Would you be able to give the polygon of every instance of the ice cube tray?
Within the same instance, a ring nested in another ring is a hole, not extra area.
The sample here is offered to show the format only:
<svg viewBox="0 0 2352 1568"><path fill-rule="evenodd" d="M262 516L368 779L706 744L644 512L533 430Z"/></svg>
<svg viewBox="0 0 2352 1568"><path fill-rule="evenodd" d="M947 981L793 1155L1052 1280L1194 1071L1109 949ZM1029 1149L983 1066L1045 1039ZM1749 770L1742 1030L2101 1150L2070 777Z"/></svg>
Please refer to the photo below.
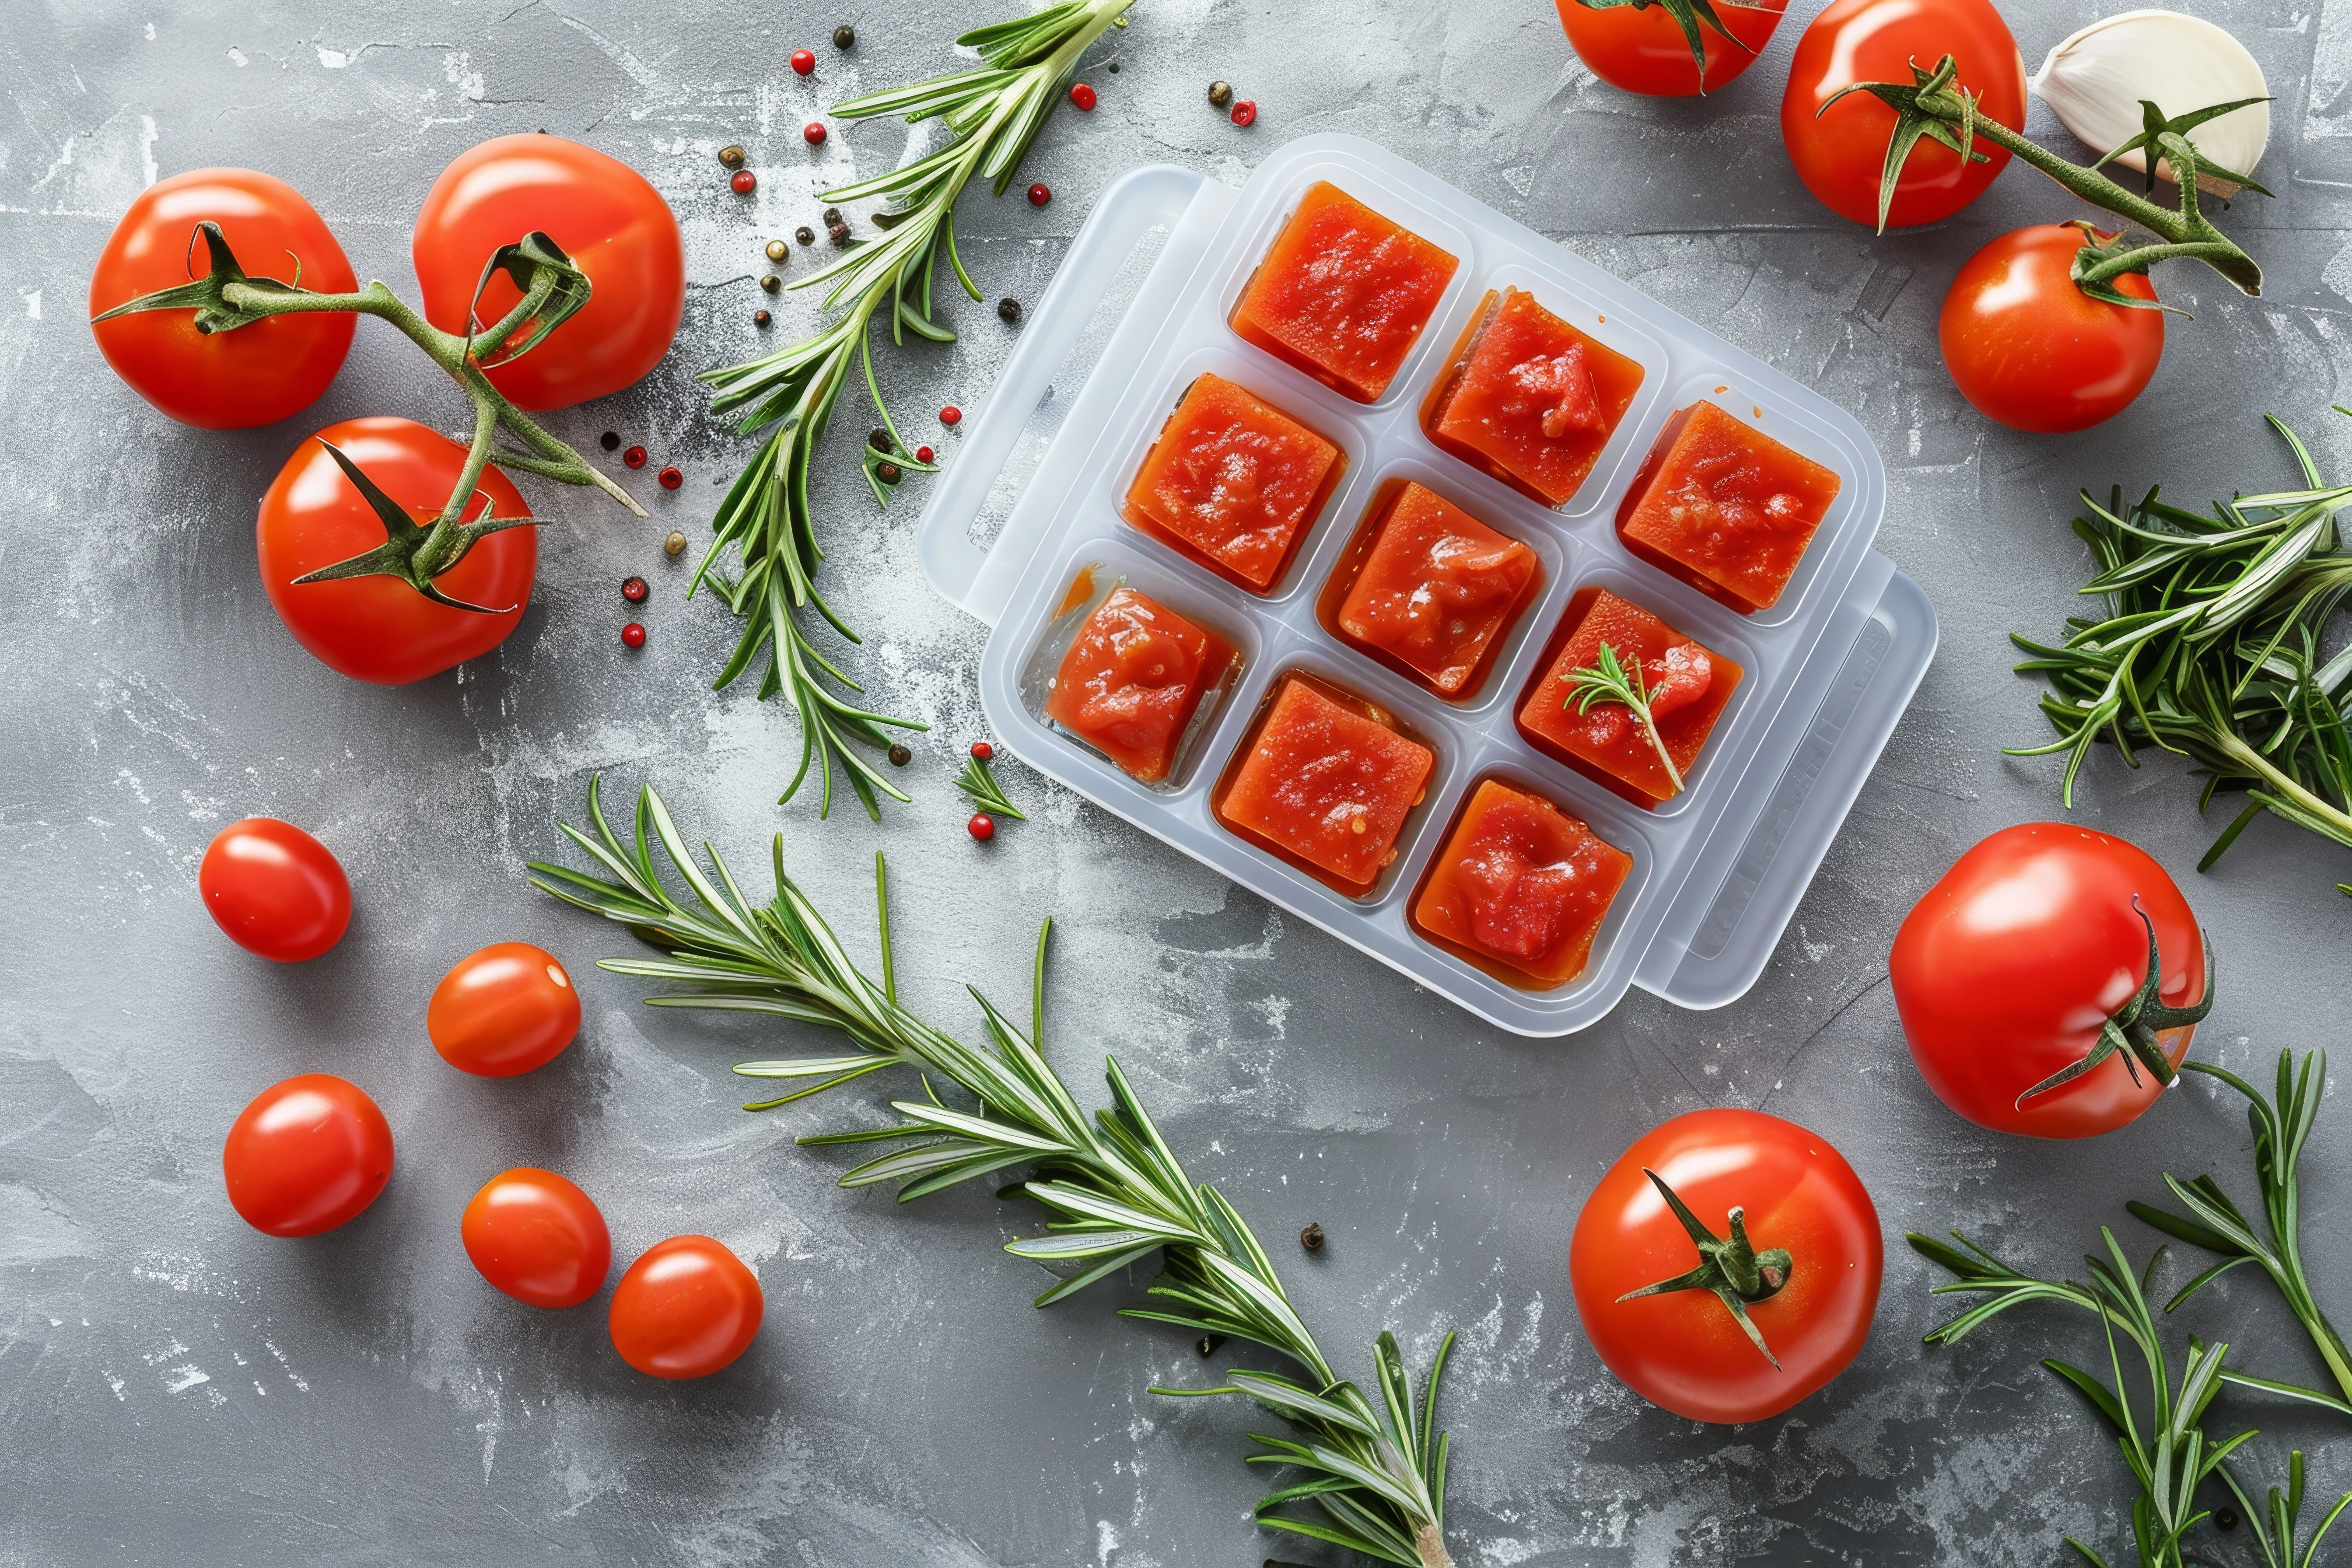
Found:
<svg viewBox="0 0 2352 1568"><path fill-rule="evenodd" d="M982 706L999 740L1037 770L1499 1026L1530 1036L1560 1036L1591 1025L1636 984L1688 1008L1722 1006L1753 984L1932 656L1937 622L1920 590L1870 547L1885 507L1885 470L1864 430L1834 405L1579 257L1367 142L1318 134L1277 148L1239 191L1168 165L1134 170L1106 191L1028 323L997 388L964 430L919 523L919 553L935 588L992 626L979 671ZM1287 670L1307 670L1391 710L1438 752L1429 787L1373 892L1353 900L1234 836L1212 816L1209 795L1274 681ZM1572 594L1605 586L1744 665L1748 672L1677 799L1643 810L1527 745L1513 717ZM1472 699L1448 703L1334 637L1317 619L1317 596L1381 489L1397 477L1415 479L1537 550L1544 581ZM1580 979L1548 992L1508 985L1417 935L1406 917L1412 894L1472 787L1493 775L1533 788L1584 819L1635 861ZM1204 370L1221 374L1340 444L1349 469L1273 592L1251 595L1123 522L1118 500L1184 387ZM1842 489L1780 601L1745 616L1631 555L1614 534L1615 511L1653 439L1675 410L1704 396L1841 475ZM1376 403L1356 404L1235 336L1227 317L1281 223L1315 181L1324 180L1456 255L1461 264L1398 376ZM1422 429L1423 405L1488 289L1528 288L1546 308L1644 365L1642 389L1579 494L1554 510L1440 450ZM1243 663L1172 781L1147 786L1044 719L1035 668L1076 577L1127 581L1234 645ZM1013 496L992 540L974 537L976 520Z"/></svg>

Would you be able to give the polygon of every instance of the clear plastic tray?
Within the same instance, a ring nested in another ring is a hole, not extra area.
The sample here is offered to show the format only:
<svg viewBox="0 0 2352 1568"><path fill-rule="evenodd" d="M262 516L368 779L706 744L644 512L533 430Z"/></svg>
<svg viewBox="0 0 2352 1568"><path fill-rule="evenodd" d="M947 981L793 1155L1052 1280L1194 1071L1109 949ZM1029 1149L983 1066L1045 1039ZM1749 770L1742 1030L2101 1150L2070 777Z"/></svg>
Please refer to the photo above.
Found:
<svg viewBox="0 0 2352 1568"><path fill-rule="evenodd" d="M1035 310L1001 382L951 457L920 522L919 554L933 586L993 627L979 671L982 704L996 735L1028 764L1502 1027L1554 1037L1591 1026L1636 984L1689 1008L1724 1005L1754 983L1935 650L1936 618L1919 590L1870 548L1885 506L1885 469L1862 427L1835 405L1586 261L1371 144L1319 134L1277 149L1238 192L1172 166L1135 170L1107 191ZM1389 710L1435 747L1436 768L1374 890L1353 900L1234 836L1211 816L1210 793L1275 679L1295 668L1320 676ZM1413 478L1538 551L1544 578L1475 697L1447 702L1335 637L1317 620L1317 596L1384 482ZM1572 594L1598 584L1747 667L1680 797L1645 811L1527 745L1513 717ZM1415 933L1405 907L1470 789L1496 775L1535 788L1634 858L1580 978L1548 992L1507 985ZM1630 554L1614 535L1615 511L1654 437L1675 410L1703 396L1839 473L1843 488L1778 604L1745 616ZM1216 371L1339 443L1349 469L1272 591L1254 595L1122 521L1118 501L1179 395L1202 371ZM1307 185L1322 179L1456 255L1461 264L1400 373L1376 403L1354 403L1235 336L1226 320L1262 255ZM1489 289L1529 288L1541 304L1644 365L1641 391L1577 496L1551 510L1433 446L1421 426L1423 404ZM1130 583L1239 647L1244 662L1171 782L1147 786L1041 717L1034 666L1075 578L1087 569ZM978 519L1014 496L992 542L973 537ZM1105 300L1141 271L1124 304Z"/></svg>

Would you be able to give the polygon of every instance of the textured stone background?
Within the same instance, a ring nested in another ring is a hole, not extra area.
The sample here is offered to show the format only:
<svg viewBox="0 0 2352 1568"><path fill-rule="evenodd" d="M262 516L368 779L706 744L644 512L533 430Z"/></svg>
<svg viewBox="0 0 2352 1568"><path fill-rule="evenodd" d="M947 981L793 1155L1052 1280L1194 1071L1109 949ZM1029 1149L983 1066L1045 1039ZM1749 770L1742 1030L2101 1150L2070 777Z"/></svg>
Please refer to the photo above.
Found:
<svg viewBox="0 0 2352 1568"><path fill-rule="evenodd" d="M585 968L616 934L530 892L520 862L552 851L592 771L659 782L682 819L752 864L781 826L796 874L863 937L872 849L888 847L900 899L902 983L958 1028L962 984L1017 995L1035 921L1060 920L1055 1056L1077 1082L1118 1052L1194 1170L1223 1185L1271 1239L1318 1219L1332 1239L1314 1259L1276 1248L1325 1342L1347 1365L1382 1324L1423 1355L1454 1327L1452 1534L1465 1563L2049 1563L2063 1530L2127 1557L2129 1482L2105 1435L2033 1363L2097 1353L2089 1323L2027 1315L1951 1351L1924 1354L1928 1272L1891 1250L1876 1333L1856 1365L1823 1394L1769 1423L1711 1430L1664 1416L1600 1368L1573 1320L1566 1237L1591 1179L1643 1129L1706 1105L1759 1106L1833 1138L1874 1188L1889 1236L1957 1224L2052 1272L2115 1223L2136 1255L2152 1240L2122 1201L2209 1165L2250 1196L2235 1104L2192 1087L2129 1131L2091 1145L2026 1145L1974 1130L1923 1089L1901 1045L1884 956L1901 913L1963 847L2000 825L2055 812L2055 765L2003 759L2001 743L2038 740L2032 689L2010 674L2010 628L2049 632L2071 608L2083 552L2065 527L2076 486L2164 481L2184 500L2288 478L2270 409L2351 468L2352 3L2180 0L2232 27L2263 60L2278 99L2271 184L2227 219L2261 256L2269 295L2234 298L2191 269L2163 277L2195 309L2150 393L2109 427L2072 440L1989 427L1940 370L1933 318L1958 261L1991 234L2077 209L2021 167L1957 222L1880 241L1827 216L1797 185L1773 115L1805 0L1759 67L1706 103L1638 102L1575 64L1542 0L1141 0L1092 116L1057 115L1024 176L1049 181L1049 208L972 195L966 253L991 294L1035 297L1094 195L1128 167L1169 159L1233 181L1290 135L1345 129L1382 143L1562 241L1853 408L1893 472L1883 545L1936 601L1945 643L1765 979L1743 1002L1688 1015L1636 993L1603 1025L1568 1041L1527 1042L1479 1026L1014 765L1037 819L982 850L962 834L953 761L976 732L979 630L919 586L911 507L877 517L848 461L857 411L824 465L831 594L870 641L856 660L881 702L937 726L906 778L919 798L872 826L776 807L796 745L777 706L707 691L732 626L694 602L654 542L675 522L690 532L747 449L713 426L689 374L814 318L805 295L757 340L749 321L764 234L814 219L813 191L892 163L904 131L864 126L812 156L797 129L823 102L947 67L952 34L1008 0L778 5L10 2L0 44L0 1563L1254 1564L1268 1552L1320 1560L1261 1534L1241 1434L1266 1419L1231 1403L1179 1406L1145 1385L1204 1372L1186 1343L1108 1313L1140 1280L1034 1311L1040 1277L997 1249L1032 1218L971 1191L905 1208L832 1186L845 1162L793 1146L796 1132L859 1120L844 1098L745 1116L731 1062L819 1043L637 1005L636 986ZM687 226L692 292L677 352L646 384L558 426L583 445L608 426L687 469L638 524L576 492L526 484L550 528L520 630L493 658L409 689L349 683L309 659L269 612L251 552L257 494L309 429L360 414L449 420L455 395L386 330L363 325L348 368L320 405L288 426L208 435L164 423L105 371L81 322L91 260L135 192L159 175L218 163L265 168L316 203L362 274L412 288L405 231L428 181L452 155L492 133L540 128L580 137L645 169ZM680 1387L639 1379L612 1355L602 1302L536 1313L496 1295L457 1242L462 1202L489 1173L520 1163L558 1166L604 1204L625 1258L663 1235L705 1230L759 1268L771 1312L756 1348L726 1376ZM2194 785L2165 761L2088 769L2078 819L2126 833L2158 854L2210 923L2225 962L2222 1001L2199 1049L2251 1071L2283 1047L2335 1044L2348 1002L2343 854L2265 820L2214 875L2192 868L2215 826L2194 815ZM226 1203L221 1138L253 1093L289 1072L321 1068L367 1086L391 1118L401 1167L384 1198L345 1230L309 1243L262 1237ZM353 876L360 912L331 956L283 970L232 950L200 913L194 869L223 821L279 814L317 829ZM476 1081L425 1046L421 1016L434 981L488 941L527 938L583 974L581 1042L535 1076ZM1013 334L983 308L960 308L964 339L885 356L901 416L983 401ZM2315 1382L2318 1364L2264 1283L2233 1275L2192 1314L2236 1361ZM2306 1230L2323 1297L2352 1310L2352 1269L2320 1241L2340 1221L2352 1122L2331 1110L2306 1163ZM2344 1423L2226 1400L2218 1428L2263 1423L2254 1463L2313 1450L2315 1488L2352 1486ZM2008 0L2029 60L2102 7ZM621 576L656 582L649 647L624 653ZM1262 117L1239 133L1201 102L1202 84L1231 78ZM763 178L756 199L727 194L711 153L740 141ZM804 41L823 68L813 84L783 58Z"/></svg>

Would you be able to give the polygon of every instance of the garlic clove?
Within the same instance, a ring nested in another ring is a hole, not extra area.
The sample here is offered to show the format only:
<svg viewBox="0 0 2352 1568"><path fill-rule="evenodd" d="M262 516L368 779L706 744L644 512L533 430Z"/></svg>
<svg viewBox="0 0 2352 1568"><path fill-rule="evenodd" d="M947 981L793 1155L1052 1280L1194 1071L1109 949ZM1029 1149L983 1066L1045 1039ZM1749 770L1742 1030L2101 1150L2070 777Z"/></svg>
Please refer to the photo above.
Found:
<svg viewBox="0 0 2352 1568"><path fill-rule="evenodd" d="M2257 61L2237 38L2212 22L2158 9L2142 9L2112 16L2079 30L2054 47L2028 86L2052 108L2070 132L2102 155L2144 130L2140 100L2153 100L2168 117L2182 115L2211 105L2267 95L2266 80ZM2262 102L2207 122L2188 132L2200 155L2222 168L2251 176L2268 145L2271 106ZM2200 174L2200 188L2227 197L2241 188L2232 183ZM2145 172L2146 153L2137 149L2116 160L2117 164ZM2159 163L2158 177L2173 179L2169 167Z"/></svg>

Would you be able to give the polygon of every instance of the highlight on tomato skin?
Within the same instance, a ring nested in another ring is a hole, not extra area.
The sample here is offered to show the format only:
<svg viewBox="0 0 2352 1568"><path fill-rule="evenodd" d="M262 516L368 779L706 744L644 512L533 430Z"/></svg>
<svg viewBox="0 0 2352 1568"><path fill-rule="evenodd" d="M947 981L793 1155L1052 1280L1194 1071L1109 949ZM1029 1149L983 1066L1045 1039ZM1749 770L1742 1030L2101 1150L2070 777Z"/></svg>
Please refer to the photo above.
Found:
<svg viewBox="0 0 2352 1568"><path fill-rule="evenodd" d="M458 961L436 987L426 1009L427 1034L437 1052L453 1067L477 1076L505 1078L535 1070L561 1054L577 1035L583 1015L580 1001L567 971L551 953L529 942L493 942Z"/></svg>
<svg viewBox="0 0 2352 1568"><path fill-rule="evenodd" d="M2073 267L2088 241L2081 225L2042 224L2001 236L1982 247L1962 266L1946 296L1938 322L1939 347L1956 386L1975 408L2000 425L2034 433L2063 434L2091 427L2118 415L2144 391L2161 363L2166 332L2164 310L2119 305L2087 295L2073 279ZM2111 280L2116 291L2154 303L2157 291L2145 274L2125 273Z"/></svg>
<svg viewBox="0 0 2352 1568"><path fill-rule="evenodd" d="M291 1238L320 1234L346 1224L370 1206L389 1181L394 1157L390 1126L373 1100L354 1084L329 1073L304 1073L273 1085L253 1099L231 1127L222 1152L224 1174L231 1205L248 1224L268 1235Z"/></svg>
<svg viewBox="0 0 2352 1568"><path fill-rule="evenodd" d="M558 1310L576 1306L596 1294L608 1274L612 1252L609 1231L597 1205L578 1185L553 1171L520 1166L494 1176L469 1200L461 1220L461 1239L467 1254L486 1280L501 1292L528 1305Z"/></svg>
<svg viewBox="0 0 2352 1568"><path fill-rule="evenodd" d="M1728 38L1702 20L1699 26L1705 60L1704 81L1687 37L1664 3L1639 9L1623 4L1599 9L1580 0L1556 0L1556 8L1570 42L1585 66L1602 80L1620 89L1645 96L1687 97L1721 89L1745 73L1769 42L1784 14L1786 0L1718 1L1714 10L1732 36Z"/></svg>
<svg viewBox="0 0 2352 1568"><path fill-rule="evenodd" d="M610 1334L617 1352L635 1370L662 1379L687 1380L713 1374L735 1362L752 1342L764 1315L764 1300L756 1278L725 1245L709 1237L687 1234L657 1243L633 1263L614 1289L609 1311Z"/></svg>
<svg viewBox="0 0 2352 1568"><path fill-rule="evenodd" d="M229 824L212 839L198 868L198 889L208 913L227 937L247 951L278 963L302 963L331 950L347 930L352 912L351 885L338 860L327 847L300 827L275 818L254 817Z"/></svg>

